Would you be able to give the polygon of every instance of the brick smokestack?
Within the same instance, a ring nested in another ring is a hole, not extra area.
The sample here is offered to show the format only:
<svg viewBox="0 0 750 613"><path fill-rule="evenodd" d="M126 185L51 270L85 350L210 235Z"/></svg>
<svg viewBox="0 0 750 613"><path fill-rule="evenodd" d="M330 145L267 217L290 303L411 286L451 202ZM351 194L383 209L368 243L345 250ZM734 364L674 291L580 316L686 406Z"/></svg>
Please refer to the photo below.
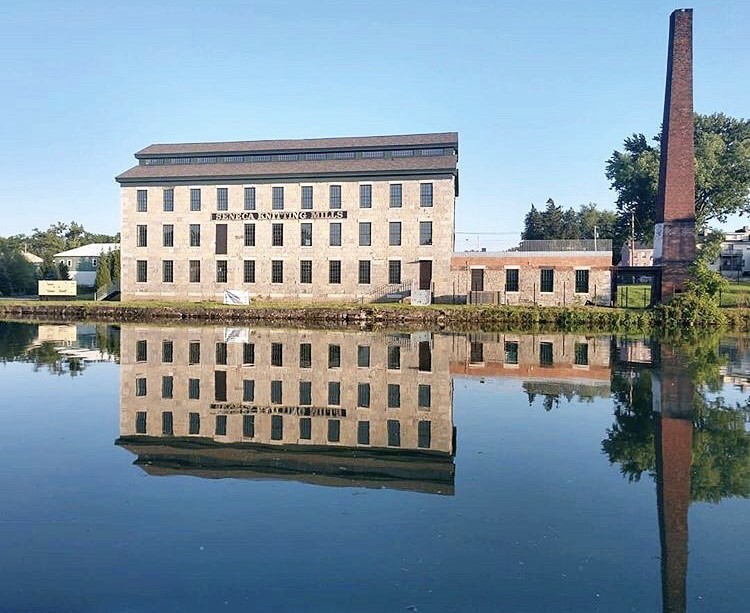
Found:
<svg viewBox="0 0 750 613"><path fill-rule="evenodd" d="M665 299L682 290L688 275L688 268L695 258L695 184L692 53L692 9L677 9L671 15L665 100L661 139L660 169L656 210L656 222L654 242L654 264L662 267L661 296Z"/></svg>

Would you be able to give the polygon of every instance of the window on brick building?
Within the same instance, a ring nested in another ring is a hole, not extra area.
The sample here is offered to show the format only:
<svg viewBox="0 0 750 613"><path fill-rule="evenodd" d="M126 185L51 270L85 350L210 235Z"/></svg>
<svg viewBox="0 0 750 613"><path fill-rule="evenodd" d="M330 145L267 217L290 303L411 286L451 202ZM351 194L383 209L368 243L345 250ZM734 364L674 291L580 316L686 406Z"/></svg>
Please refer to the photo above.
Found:
<svg viewBox="0 0 750 613"><path fill-rule="evenodd" d="M575 293L589 293L589 270L585 269L575 270Z"/></svg>
<svg viewBox="0 0 750 613"><path fill-rule="evenodd" d="M137 190L137 212L147 212L148 197L147 190Z"/></svg>
<svg viewBox="0 0 750 613"><path fill-rule="evenodd" d="M519 269L505 269L505 292L519 292Z"/></svg>
<svg viewBox="0 0 750 613"><path fill-rule="evenodd" d="M342 242L342 226L340 222L333 222L329 224L329 246L341 246Z"/></svg>
<svg viewBox="0 0 750 613"><path fill-rule="evenodd" d="M284 210L284 189L282 185L278 187L272 187L272 210Z"/></svg>
<svg viewBox="0 0 750 613"><path fill-rule="evenodd" d="M302 186L301 191L301 209L305 210L308 209L313 209L313 186Z"/></svg>
<svg viewBox="0 0 750 613"><path fill-rule="evenodd" d="M217 211L228 211L228 188L224 187L218 187L217 190Z"/></svg>
<svg viewBox="0 0 750 613"><path fill-rule="evenodd" d="M341 185L329 185L329 209L341 209L342 205L341 194Z"/></svg>
<svg viewBox="0 0 750 613"><path fill-rule="evenodd" d="M546 293L550 293L554 291L554 269L540 269L540 292Z"/></svg>
<svg viewBox="0 0 750 613"><path fill-rule="evenodd" d="M256 192L255 187L244 187L244 210L255 210L256 206Z"/></svg>

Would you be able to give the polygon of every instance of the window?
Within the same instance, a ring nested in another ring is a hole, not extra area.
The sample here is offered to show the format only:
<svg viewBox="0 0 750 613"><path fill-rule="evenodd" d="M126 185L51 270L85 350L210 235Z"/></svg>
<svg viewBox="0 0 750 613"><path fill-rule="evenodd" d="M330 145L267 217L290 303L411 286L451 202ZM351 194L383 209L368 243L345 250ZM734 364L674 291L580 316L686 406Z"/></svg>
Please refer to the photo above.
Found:
<svg viewBox="0 0 750 613"><path fill-rule="evenodd" d="M190 211L201 211L201 192L200 188L190 188Z"/></svg>
<svg viewBox="0 0 750 613"><path fill-rule="evenodd" d="M433 207L433 183L421 183L420 186L420 207Z"/></svg>
<svg viewBox="0 0 750 613"><path fill-rule="evenodd" d="M163 247L174 247L174 225L170 224L164 224L163 227Z"/></svg>
<svg viewBox="0 0 750 613"><path fill-rule="evenodd" d="M301 343L299 346L299 367L304 369L308 369L312 367L312 347L310 343Z"/></svg>
<svg viewBox="0 0 750 613"><path fill-rule="evenodd" d="M360 208L372 208L372 185L370 184L359 185L359 190L360 202L359 204Z"/></svg>
<svg viewBox="0 0 750 613"><path fill-rule="evenodd" d="M400 434L400 422L397 420L387 420L387 428L388 446L396 447L400 447L401 443Z"/></svg>
<svg viewBox="0 0 750 613"><path fill-rule="evenodd" d="M301 209L313 209L313 186L302 186L301 191Z"/></svg>
<svg viewBox="0 0 750 613"><path fill-rule="evenodd" d="M135 379L135 396L138 397L147 396L147 379L144 377L140 377Z"/></svg>
<svg viewBox="0 0 750 613"><path fill-rule="evenodd" d="M226 365L228 361L228 347L226 342L217 342L215 346L215 358L216 364L222 365Z"/></svg>
<svg viewBox="0 0 750 613"><path fill-rule="evenodd" d="M228 229L227 224L217 224L215 227L215 253L225 255L229 252L227 250L228 242Z"/></svg>
<svg viewBox="0 0 750 613"><path fill-rule="evenodd" d="M245 260L243 264L243 279L244 283L255 283L255 260Z"/></svg>
<svg viewBox="0 0 750 613"><path fill-rule="evenodd" d="M200 379L194 378L188 378L188 399L200 399Z"/></svg>
<svg viewBox="0 0 750 613"><path fill-rule="evenodd" d="M519 269L505 269L505 292L519 292Z"/></svg>
<svg viewBox="0 0 750 613"><path fill-rule="evenodd" d="M283 400L282 385L282 381L278 380L272 380L271 383L271 403L276 404L281 404Z"/></svg>
<svg viewBox="0 0 750 613"><path fill-rule="evenodd" d="M216 415L215 420L215 435L220 436L225 436L227 432L227 415Z"/></svg>
<svg viewBox="0 0 750 613"><path fill-rule="evenodd" d="M328 429L327 438L328 442L340 442L340 420L336 419L328 419Z"/></svg>
<svg viewBox="0 0 750 613"><path fill-rule="evenodd" d="M341 196L341 185L329 185L329 209L340 209L342 205Z"/></svg>
<svg viewBox="0 0 750 613"><path fill-rule="evenodd" d="M587 366L589 363L588 351L589 347L588 343L575 343L574 348L574 365Z"/></svg>
<svg viewBox="0 0 750 613"><path fill-rule="evenodd" d="M432 245L432 221L420 221L419 228L419 244L423 246L428 245Z"/></svg>
<svg viewBox="0 0 750 613"><path fill-rule="evenodd" d="M357 406L363 408L370 408L370 383L358 383L357 402Z"/></svg>
<svg viewBox="0 0 750 613"><path fill-rule="evenodd" d="M255 435L255 415L243 415L243 437L249 438L253 438Z"/></svg>
<svg viewBox="0 0 750 613"><path fill-rule="evenodd" d="M484 362L483 351L483 343L479 342L470 342L470 363L475 364L480 364Z"/></svg>
<svg viewBox="0 0 750 613"><path fill-rule="evenodd" d="M162 345L162 363L173 363L173 342L170 340L163 340Z"/></svg>
<svg viewBox="0 0 750 613"><path fill-rule="evenodd" d="M312 284L312 260L300 260L300 284Z"/></svg>
<svg viewBox="0 0 750 613"><path fill-rule="evenodd" d="M201 345L199 341L191 341L189 344L189 365L199 364L201 360Z"/></svg>
<svg viewBox="0 0 750 613"><path fill-rule="evenodd" d="M390 370L400 370L401 350L400 346L396 345L389 345L387 349L387 368Z"/></svg>
<svg viewBox="0 0 750 613"><path fill-rule="evenodd" d="M136 412L136 417L135 426L136 434L146 434L147 430L146 425L147 412L143 411Z"/></svg>
<svg viewBox="0 0 750 613"><path fill-rule="evenodd" d="M217 211L228 211L228 188L222 187L217 187Z"/></svg>
<svg viewBox="0 0 750 613"><path fill-rule="evenodd" d="M333 222L329 224L329 246L341 246L342 242L342 226L340 222Z"/></svg>
<svg viewBox="0 0 750 613"><path fill-rule="evenodd" d="M401 260L390 260L388 263L388 284L401 284Z"/></svg>
<svg viewBox="0 0 750 613"><path fill-rule="evenodd" d="M173 414L170 410L170 412L162 412L162 435L167 436L173 435Z"/></svg>
<svg viewBox="0 0 750 613"><path fill-rule="evenodd" d="M589 293L589 270L575 270L575 293Z"/></svg>
<svg viewBox="0 0 750 613"><path fill-rule="evenodd" d="M283 366L283 343L271 343L271 365L279 367Z"/></svg>
<svg viewBox="0 0 750 613"><path fill-rule="evenodd" d="M370 367L370 346L358 346L357 359L357 367Z"/></svg>
<svg viewBox="0 0 750 613"><path fill-rule="evenodd" d="M143 260L138 260L136 263L136 281L142 283L147 282L147 261Z"/></svg>
<svg viewBox="0 0 750 613"><path fill-rule="evenodd" d="M328 368L339 368L341 365L341 349L340 345L329 344L328 349Z"/></svg>
<svg viewBox="0 0 750 613"><path fill-rule="evenodd" d="M357 444L364 445L370 445L370 421L357 421Z"/></svg>
<svg viewBox="0 0 750 613"><path fill-rule="evenodd" d="M424 384L418 384L418 408L431 408L431 386Z"/></svg>
<svg viewBox="0 0 750 613"><path fill-rule="evenodd" d="M256 206L256 194L255 187L244 187L244 210L255 210Z"/></svg>
<svg viewBox="0 0 750 613"><path fill-rule="evenodd" d="M272 276L271 283L283 283L283 261L277 260L272 260Z"/></svg>
<svg viewBox="0 0 750 613"><path fill-rule="evenodd" d="M429 341L420 341L418 348L418 370L421 372L431 372L431 363L432 353L430 343Z"/></svg>
<svg viewBox="0 0 750 613"><path fill-rule="evenodd" d="M337 406L341 405L340 398L340 382L328 382L328 405Z"/></svg>
<svg viewBox="0 0 750 613"><path fill-rule="evenodd" d="M431 448L431 421L418 421L418 442L417 444L418 448Z"/></svg>
<svg viewBox="0 0 750 613"><path fill-rule="evenodd" d="M243 402L254 402L255 381L250 379L245 379L247 380L243 380Z"/></svg>
<svg viewBox="0 0 750 613"><path fill-rule="evenodd" d="M515 341L506 341L504 344L504 362L507 364L519 364L519 343Z"/></svg>
<svg viewBox="0 0 750 613"><path fill-rule="evenodd" d="M309 381L299 381L299 404L302 406L308 406L312 405L312 383Z"/></svg>
<svg viewBox="0 0 750 613"><path fill-rule="evenodd" d="M161 395L163 399L173 399L173 391L174 381L172 376L162 376L162 390Z"/></svg>
<svg viewBox="0 0 750 613"><path fill-rule="evenodd" d="M189 434L194 435L198 435L200 432L200 414L196 412L189 412Z"/></svg>
<svg viewBox="0 0 750 613"><path fill-rule="evenodd" d="M371 262L368 260L361 260L358 267L359 273L359 284L369 284L371 281Z"/></svg>
<svg viewBox="0 0 750 613"><path fill-rule="evenodd" d="M201 229L200 224L190 224L190 247L196 247L200 246L201 238Z"/></svg>
<svg viewBox="0 0 750 613"><path fill-rule="evenodd" d="M147 247L147 225L137 225L137 247Z"/></svg>
<svg viewBox="0 0 750 613"><path fill-rule="evenodd" d="M389 246L401 246L401 222L395 221L397 222L389 222Z"/></svg>
<svg viewBox="0 0 750 613"><path fill-rule="evenodd" d="M387 404L388 408L400 408L401 403L400 400L400 385L396 384L388 384L388 393Z"/></svg>
<svg viewBox="0 0 750 613"><path fill-rule="evenodd" d="M540 342L539 347L539 361L541 366L552 366L554 362L553 355L553 344L550 342Z"/></svg>
<svg viewBox="0 0 750 613"><path fill-rule="evenodd" d="M189 282L195 283L199 283L201 279L200 260L189 260Z"/></svg>
<svg viewBox="0 0 750 613"><path fill-rule="evenodd" d="M172 260L163 260L162 263L163 283L172 283L174 280L174 264Z"/></svg>
<svg viewBox="0 0 750 613"><path fill-rule="evenodd" d="M147 361L147 340L136 340L136 362L143 362Z"/></svg>
<svg viewBox="0 0 750 613"><path fill-rule="evenodd" d="M214 394L216 402L225 402L227 399L227 371L214 371L214 384L215 394Z"/></svg>
<svg viewBox="0 0 750 613"><path fill-rule="evenodd" d="M137 212L147 212L147 205L148 201L147 194L147 190L142 190L138 189L137 192Z"/></svg>
<svg viewBox="0 0 750 613"><path fill-rule="evenodd" d="M271 440L283 440L283 417L280 415L272 415L271 422Z"/></svg>
<svg viewBox="0 0 750 613"><path fill-rule="evenodd" d="M163 191L163 210L166 212L170 212L174 211L174 189L170 188L165 188Z"/></svg>
<svg viewBox="0 0 750 613"><path fill-rule="evenodd" d="M226 283L228 275L228 268L226 260L216 260L216 283Z"/></svg>
<svg viewBox="0 0 750 613"><path fill-rule="evenodd" d="M312 232L312 223L306 222L300 224L300 230L301 234L300 237L300 241L301 246L312 246L313 235Z"/></svg>
<svg viewBox="0 0 750 613"><path fill-rule="evenodd" d="M282 223L273 223L272 226L272 246L283 246L283 229L284 227Z"/></svg>
<svg viewBox="0 0 750 613"><path fill-rule="evenodd" d="M243 343L243 365L254 365L255 361L255 348L254 343Z"/></svg>
<svg viewBox="0 0 750 613"><path fill-rule="evenodd" d="M272 210L284 210L284 187L272 187Z"/></svg>
<svg viewBox="0 0 750 613"><path fill-rule="evenodd" d="M402 205L402 184L390 184L390 208L400 208Z"/></svg>
<svg viewBox="0 0 750 613"><path fill-rule="evenodd" d="M304 417L299 419L299 432L300 430L299 438L303 440L311 440L312 419L308 417Z"/></svg>
<svg viewBox="0 0 750 613"><path fill-rule="evenodd" d="M371 222L359 222L359 246L371 246Z"/></svg>
<svg viewBox="0 0 750 613"><path fill-rule="evenodd" d="M244 247L254 247L256 243L256 231L254 223L245 223L244 226Z"/></svg>
<svg viewBox="0 0 750 613"><path fill-rule="evenodd" d="M540 269L540 291L544 293L549 293L553 292L554 288L554 269Z"/></svg>
<svg viewBox="0 0 750 613"><path fill-rule="evenodd" d="M341 284L341 261L335 260L331 260L329 263L329 284Z"/></svg>

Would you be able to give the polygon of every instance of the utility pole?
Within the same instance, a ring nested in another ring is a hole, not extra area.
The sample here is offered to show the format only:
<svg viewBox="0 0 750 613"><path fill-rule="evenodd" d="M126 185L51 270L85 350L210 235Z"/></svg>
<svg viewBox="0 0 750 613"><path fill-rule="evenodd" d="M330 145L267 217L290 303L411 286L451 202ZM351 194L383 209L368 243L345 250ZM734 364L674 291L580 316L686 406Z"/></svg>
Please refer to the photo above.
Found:
<svg viewBox="0 0 750 613"><path fill-rule="evenodd" d="M634 237L634 214L631 210L630 239L630 265L633 266L634 264L635 240Z"/></svg>
<svg viewBox="0 0 750 613"><path fill-rule="evenodd" d="M597 227L595 224L593 229L594 231L594 251L597 251L597 240L598 236Z"/></svg>

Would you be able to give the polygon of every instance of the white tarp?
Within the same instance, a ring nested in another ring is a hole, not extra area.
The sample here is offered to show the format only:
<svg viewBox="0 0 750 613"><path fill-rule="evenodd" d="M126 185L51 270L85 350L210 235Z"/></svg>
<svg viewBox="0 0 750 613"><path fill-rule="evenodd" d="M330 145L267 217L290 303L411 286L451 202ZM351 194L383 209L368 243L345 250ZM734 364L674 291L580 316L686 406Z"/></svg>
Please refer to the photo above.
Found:
<svg viewBox="0 0 750 613"><path fill-rule="evenodd" d="M247 305L250 303L249 292L240 290L224 290L224 304L231 305Z"/></svg>

